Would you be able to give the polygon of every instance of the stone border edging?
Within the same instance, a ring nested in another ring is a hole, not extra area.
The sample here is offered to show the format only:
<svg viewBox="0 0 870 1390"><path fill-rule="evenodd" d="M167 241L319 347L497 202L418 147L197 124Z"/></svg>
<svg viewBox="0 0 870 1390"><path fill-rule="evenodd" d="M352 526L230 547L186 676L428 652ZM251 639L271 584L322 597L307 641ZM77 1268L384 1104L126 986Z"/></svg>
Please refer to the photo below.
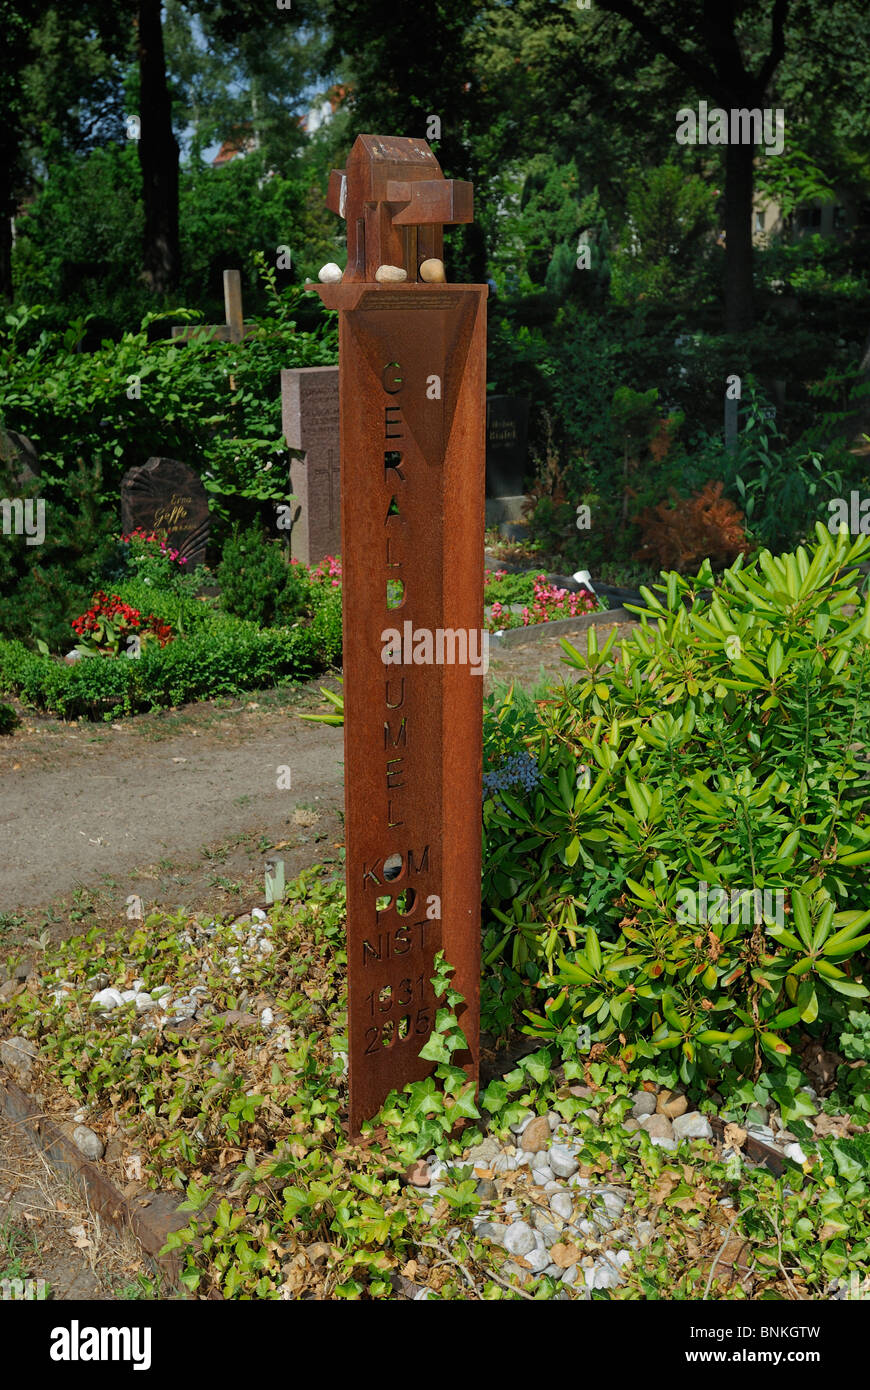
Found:
<svg viewBox="0 0 870 1390"><path fill-rule="evenodd" d="M582 632L592 625L615 623L638 623L639 620L622 607L604 611L586 614L579 617L562 619L515 628L506 629L500 634L491 632L490 639L491 649L518 645L535 640L539 637L548 634L568 634L572 632Z"/></svg>
<svg viewBox="0 0 870 1390"><path fill-rule="evenodd" d="M31 1143L60 1175L78 1182L84 1189L91 1207L119 1233L132 1231L140 1243L151 1266L168 1282L170 1290L185 1297L189 1296L180 1281L181 1263L177 1253L159 1254L170 1231L188 1223L186 1219L175 1221L178 1206L170 1193L150 1192L147 1207L125 1197L91 1160L87 1159L73 1142L30 1096L7 1077L0 1077L0 1115L21 1128Z"/></svg>

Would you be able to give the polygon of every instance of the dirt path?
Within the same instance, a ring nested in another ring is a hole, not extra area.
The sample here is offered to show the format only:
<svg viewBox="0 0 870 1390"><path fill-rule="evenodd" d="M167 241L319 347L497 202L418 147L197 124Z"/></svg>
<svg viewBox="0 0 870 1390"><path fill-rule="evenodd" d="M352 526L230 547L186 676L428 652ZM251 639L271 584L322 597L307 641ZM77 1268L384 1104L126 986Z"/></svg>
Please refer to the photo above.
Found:
<svg viewBox="0 0 870 1390"><path fill-rule="evenodd" d="M342 840L343 757L341 729L298 719L301 710L319 710L323 703L316 685L294 694L260 696L243 703L209 704L142 717L111 726L29 719L22 730L2 742L0 769L0 915L20 913L82 889L103 889L121 910L129 894L140 894L146 905L169 887L163 906L179 906L192 899L190 876L205 867L212 877L228 879L252 858L259 858L259 882L266 850L282 844L288 874L319 857L310 850ZM278 788L279 769L289 769L290 788Z"/></svg>
<svg viewBox="0 0 870 1390"><path fill-rule="evenodd" d="M282 854L288 879L309 864L339 859L343 836L343 753L341 728L300 720L299 713L326 710L319 684L339 688L332 678L292 690L256 694L247 699L209 703L160 712L111 725L41 719L25 713L22 729L0 741L0 928L50 926L63 918L69 928L96 916L122 919L129 895L141 896L143 905L216 911L236 905L230 900L262 895L264 861L270 851ZM485 686L514 681L530 690L542 682L575 678L563 661L557 634L494 650ZM289 769L290 788L278 784L280 769ZM600 643L611 628L598 628ZM59 914L48 905L65 903Z"/></svg>

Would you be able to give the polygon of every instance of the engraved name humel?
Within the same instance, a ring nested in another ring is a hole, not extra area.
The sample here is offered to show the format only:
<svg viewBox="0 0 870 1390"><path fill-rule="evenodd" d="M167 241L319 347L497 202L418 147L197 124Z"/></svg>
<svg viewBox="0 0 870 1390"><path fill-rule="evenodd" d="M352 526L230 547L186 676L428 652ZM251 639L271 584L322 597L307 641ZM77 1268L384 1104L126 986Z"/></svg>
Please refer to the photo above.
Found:
<svg viewBox="0 0 870 1390"><path fill-rule="evenodd" d="M429 843L399 853L395 851L376 861L363 860L361 871L367 906L365 935L358 947L366 976L372 981L364 999L365 1055L376 1055L381 1049L416 1040L417 1050L432 1028L431 991L427 986L426 947L430 945L432 929L438 930L438 898L426 894L433 868ZM402 451L405 432L399 396L404 382L399 362L389 362L383 368L383 475L385 520L383 594L390 579L398 579L406 564L397 523L409 484L409 470ZM383 788L386 794L386 809L381 811L385 839L392 845L403 832L407 799L413 795L405 759L414 722L409 675L384 677L383 686ZM396 983L382 983L381 964L407 957L407 975ZM408 599L407 588L402 578L402 600Z"/></svg>

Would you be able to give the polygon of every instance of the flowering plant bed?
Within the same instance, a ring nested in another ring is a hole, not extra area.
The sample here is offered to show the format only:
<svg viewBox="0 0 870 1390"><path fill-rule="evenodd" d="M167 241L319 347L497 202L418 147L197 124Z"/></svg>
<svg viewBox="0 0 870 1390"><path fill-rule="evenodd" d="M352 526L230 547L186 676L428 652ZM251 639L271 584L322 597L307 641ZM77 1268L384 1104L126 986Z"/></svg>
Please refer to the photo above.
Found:
<svg viewBox="0 0 870 1390"><path fill-rule="evenodd" d="M492 632L581 616L599 610L599 602L591 592L583 589L573 592L550 582L545 574L527 575L511 575L505 570L485 571L485 604L489 606L485 625Z"/></svg>

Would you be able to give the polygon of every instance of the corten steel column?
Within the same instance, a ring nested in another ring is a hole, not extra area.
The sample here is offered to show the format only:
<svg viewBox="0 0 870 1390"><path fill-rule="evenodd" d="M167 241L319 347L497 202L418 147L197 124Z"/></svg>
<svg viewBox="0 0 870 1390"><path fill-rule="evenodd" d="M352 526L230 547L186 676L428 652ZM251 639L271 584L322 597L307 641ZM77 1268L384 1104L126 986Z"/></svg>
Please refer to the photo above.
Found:
<svg viewBox="0 0 870 1390"><path fill-rule="evenodd" d="M486 286L419 282L419 263L442 254L442 223L471 220L471 186L446 180L424 140L360 136L343 171L330 177L329 207L347 218L349 258L342 284L318 286L324 304L339 311L340 399L349 1009L350 1133L375 1113L391 1089L428 1075L434 1067L417 1056L433 1028L437 1005L431 983L435 953L443 948L466 1004L460 1016L470 1051L454 1059L477 1079L479 1036L482 673L462 657L461 632L481 643L483 592ZM377 284L374 272L384 264L407 270L406 283ZM385 663L385 632L401 633L398 663Z"/></svg>

